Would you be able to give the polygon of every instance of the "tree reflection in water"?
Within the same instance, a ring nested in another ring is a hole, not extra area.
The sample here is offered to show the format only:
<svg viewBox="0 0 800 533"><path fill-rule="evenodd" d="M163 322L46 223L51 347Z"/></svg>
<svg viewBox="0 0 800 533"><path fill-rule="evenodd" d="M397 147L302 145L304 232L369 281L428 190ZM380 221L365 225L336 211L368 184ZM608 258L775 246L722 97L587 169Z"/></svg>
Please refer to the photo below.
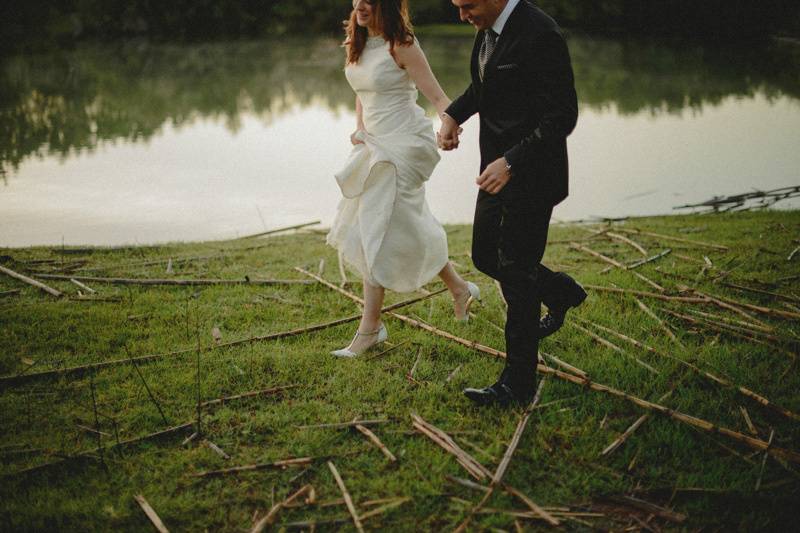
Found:
<svg viewBox="0 0 800 533"><path fill-rule="evenodd" d="M353 95L343 76L343 53L336 38L322 38L183 45L157 45L138 42L110 45L82 45L72 51L3 58L0 82L0 170L13 173L26 158L57 155L63 160L75 153L94 150L101 143L111 141L140 142L153 137L167 124L180 128L201 117L221 120L235 133L244 115L254 115L267 122L296 106L321 105L335 111L353 108ZM775 45L767 51L748 48L707 48L700 46L674 46L571 35L569 41L581 105L596 109L612 109L619 114L674 113L720 103L725 97L800 97L800 49ZM420 36L433 69L447 93L453 97L468 84L467 68L472 42L471 36Z"/></svg>

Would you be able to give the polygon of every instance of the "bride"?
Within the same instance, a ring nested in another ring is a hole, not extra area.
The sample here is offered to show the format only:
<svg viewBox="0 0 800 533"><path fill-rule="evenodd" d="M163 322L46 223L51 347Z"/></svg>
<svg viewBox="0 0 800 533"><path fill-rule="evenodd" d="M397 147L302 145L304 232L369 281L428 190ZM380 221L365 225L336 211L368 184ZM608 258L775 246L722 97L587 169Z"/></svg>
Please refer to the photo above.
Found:
<svg viewBox="0 0 800 533"><path fill-rule="evenodd" d="M477 286L462 279L449 262L446 235L441 225L431 213L426 201L424 184L440 159L430 121L416 102L419 89L441 115L450 103L431 70L424 54L412 32L406 0L353 0L353 10L346 24L346 78L355 92L357 128L350 138L354 146L346 165L335 175L343 196L326 242L338 250L342 259L363 276L364 310L356 335L347 347L331 353L336 356L354 357L389 337L380 315L386 289L402 292L416 291L438 274L453 297L455 319L468 321L470 303L481 296Z"/></svg>

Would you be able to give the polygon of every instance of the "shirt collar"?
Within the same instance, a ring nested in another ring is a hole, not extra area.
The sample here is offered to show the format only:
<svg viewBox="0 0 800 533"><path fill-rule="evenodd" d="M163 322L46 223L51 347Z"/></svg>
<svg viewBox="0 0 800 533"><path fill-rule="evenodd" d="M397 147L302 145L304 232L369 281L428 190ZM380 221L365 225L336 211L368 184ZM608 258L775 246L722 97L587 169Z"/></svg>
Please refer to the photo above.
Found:
<svg viewBox="0 0 800 533"><path fill-rule="evenodd" d="M509 0L503 10L498 17L492 26L492 30L500 36L506 23L511 14L518 4L519 4L520 0Z"/></svg>

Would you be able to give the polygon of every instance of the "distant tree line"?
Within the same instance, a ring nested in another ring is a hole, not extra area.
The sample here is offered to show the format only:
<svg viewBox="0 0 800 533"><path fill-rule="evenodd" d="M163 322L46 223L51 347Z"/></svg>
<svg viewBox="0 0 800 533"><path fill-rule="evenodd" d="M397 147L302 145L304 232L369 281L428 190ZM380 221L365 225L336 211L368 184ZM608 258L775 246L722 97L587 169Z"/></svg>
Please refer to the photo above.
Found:
<svg viewBox="0 0 800 533"><path fill-rule="evenodd" d="M111 39L137 37L171 41L196 41L235 38L251 38L299 32L334 34L341 31L341 22L350 12L350 0L26 0L18 2L3 2L0 8L0 42L7 51L41 43L63 44L79 39ZM800 3L796 0L538 0L537 4L553 16L562 26L592 31L634 34L653 33L700 38L748 38L773 34L777 32L800 33ZM426 24L458 22L457 11L449 0L409 0L415 24Z"/></svg>

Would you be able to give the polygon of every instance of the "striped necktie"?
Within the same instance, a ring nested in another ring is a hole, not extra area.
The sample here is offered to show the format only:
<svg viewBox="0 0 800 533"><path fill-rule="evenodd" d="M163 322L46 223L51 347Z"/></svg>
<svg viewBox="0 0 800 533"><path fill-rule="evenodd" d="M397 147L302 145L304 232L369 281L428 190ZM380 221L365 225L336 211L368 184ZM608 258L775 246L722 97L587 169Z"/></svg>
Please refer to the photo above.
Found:
<svg viewBox="0 0 800 533"><path fill-rule="evenodd" d="M498 34L491 28L484 31L484 39L479 52L479 74L481 81L483 81L485 68L494 50Z"/></svg>

